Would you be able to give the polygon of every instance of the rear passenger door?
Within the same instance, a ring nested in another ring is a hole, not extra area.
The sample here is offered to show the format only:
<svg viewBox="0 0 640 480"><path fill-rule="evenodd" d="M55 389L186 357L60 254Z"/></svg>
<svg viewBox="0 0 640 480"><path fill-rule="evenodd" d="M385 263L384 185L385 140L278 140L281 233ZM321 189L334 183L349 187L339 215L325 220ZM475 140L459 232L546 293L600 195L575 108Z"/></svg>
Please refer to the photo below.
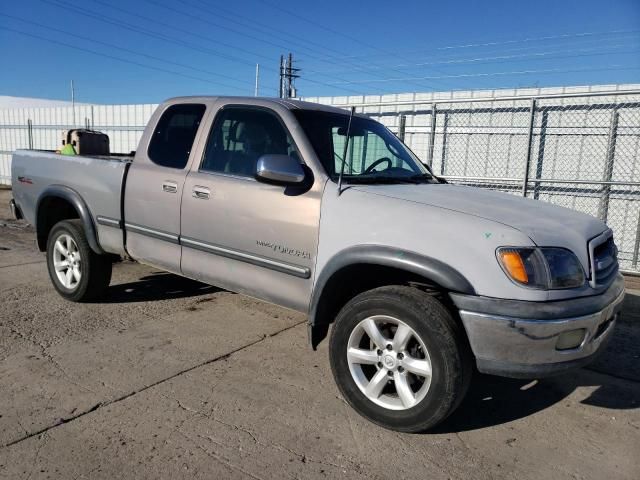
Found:
<svg viewBox="0 0 640 480"><path fill-rule="evenodd" d="M181 248L179 244L180 226L180 204L189 161L206 108L205 104L195 103L177 103L169 106L150 120L156 124L147 145L141 145L128 174L125 195L125 224L127 239L127 250L134 259L176 273L180 273Z"/></svg>
<svg viewBox="0 0 640 480"><path fill-rule="evenodd" d="M279 115L273 110L263 107L238 106L228 105L218 111L206 143L203 157L199 164L195 161L185 183L182 206L182 274L237 292L243 293L298 310L306 310L311 290L311 276L317 249L321 189L316 187L301 191L293 191L287 187L258 182L254 177L258 158L266 154L290 155L302 162L293 138Z"/></svg>

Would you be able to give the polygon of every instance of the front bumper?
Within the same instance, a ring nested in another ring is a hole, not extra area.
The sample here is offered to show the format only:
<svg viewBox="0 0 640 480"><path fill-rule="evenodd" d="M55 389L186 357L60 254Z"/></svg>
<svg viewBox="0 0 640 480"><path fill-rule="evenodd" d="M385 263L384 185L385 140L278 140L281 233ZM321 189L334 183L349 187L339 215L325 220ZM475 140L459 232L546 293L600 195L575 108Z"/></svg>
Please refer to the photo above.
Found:
<svg viewBox="0 0 640 480"><path fill-rule="evenodd" d="M610 338L624 300L624 280L620 274L606 292L598 296L554 302L530 302L493 299L452 294L452 299L457 306L479 369L483 373L519 378L541 377L560 373L582 366L592 361ZM583 339L575 348L557 349L560 334L582 329Z"/></svg>

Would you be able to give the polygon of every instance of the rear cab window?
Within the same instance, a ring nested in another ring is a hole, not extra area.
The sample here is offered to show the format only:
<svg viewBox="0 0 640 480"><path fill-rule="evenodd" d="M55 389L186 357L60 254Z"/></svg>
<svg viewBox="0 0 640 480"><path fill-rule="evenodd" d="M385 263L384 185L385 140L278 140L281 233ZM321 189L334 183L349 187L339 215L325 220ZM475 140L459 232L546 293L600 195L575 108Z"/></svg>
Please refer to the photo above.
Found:
<svg viewBox="0 0 640 480"><path fill-rule="evenodd" d="M152 162L161 166L178 169L184 169L187 164L197 132L206 109L205 104L177 104L169 107L163 113L156 126L148 148L148 155Z"/></svg>

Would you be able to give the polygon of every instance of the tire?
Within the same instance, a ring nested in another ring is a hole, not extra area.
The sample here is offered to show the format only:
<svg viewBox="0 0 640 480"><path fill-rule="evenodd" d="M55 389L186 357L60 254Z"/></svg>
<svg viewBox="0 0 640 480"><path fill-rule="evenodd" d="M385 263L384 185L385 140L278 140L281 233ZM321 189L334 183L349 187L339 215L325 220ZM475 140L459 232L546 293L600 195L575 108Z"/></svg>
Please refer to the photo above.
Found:
<svg viewBox="0 0 640 480"><path fill-rule="evenodd" d="M99 299L105 292L111 280L112 268L112 262L109 256L97 254L89 247L81 221L75 219L59 221L50 231L47 243L47 265L50 278L55 288L62 297L73 302L86 302ZM59 248L55 246L59 242Z"/></svg>
<svg viewBox="0 0 640 480"><path fill-rule="evenodd" d="M388 429L404 432L420 432L433 428L449 416L461 402L468 388L472 373L471 354L462 328L455 321L448 309L433 296L414 288L402 286L385 286L362 293L348 302L338 314L331 336L329 349L331 366L336 383L347 402L360 414L372 422ZM371 322L383 336L378 336Z"/></svg>

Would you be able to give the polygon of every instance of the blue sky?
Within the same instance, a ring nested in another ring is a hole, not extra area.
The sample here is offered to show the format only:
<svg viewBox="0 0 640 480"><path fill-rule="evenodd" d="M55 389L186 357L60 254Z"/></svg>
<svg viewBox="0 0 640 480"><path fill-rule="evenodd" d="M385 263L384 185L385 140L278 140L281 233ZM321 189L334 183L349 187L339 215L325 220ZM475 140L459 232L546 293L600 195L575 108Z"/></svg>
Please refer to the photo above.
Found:
<svg viewBox="0 0 640 480"><path fill-rule="evenodd" d="M302 71L297 83L299 95L374 94L441 90L640 82L640 0L576 1L545 0L527 1L386 1L350 2L330 0L311 2L280 2L276 0L237 0L233 2L214 0L27 0L0 4L0 46L3 68L0 78L0 95L26 96L69 99L69 80L74 79L78 102L115 103L158 102L169 96L197 94L253 95L256 63L260 63L260 95L277 95L279 55L291 51Z"/></svg>

